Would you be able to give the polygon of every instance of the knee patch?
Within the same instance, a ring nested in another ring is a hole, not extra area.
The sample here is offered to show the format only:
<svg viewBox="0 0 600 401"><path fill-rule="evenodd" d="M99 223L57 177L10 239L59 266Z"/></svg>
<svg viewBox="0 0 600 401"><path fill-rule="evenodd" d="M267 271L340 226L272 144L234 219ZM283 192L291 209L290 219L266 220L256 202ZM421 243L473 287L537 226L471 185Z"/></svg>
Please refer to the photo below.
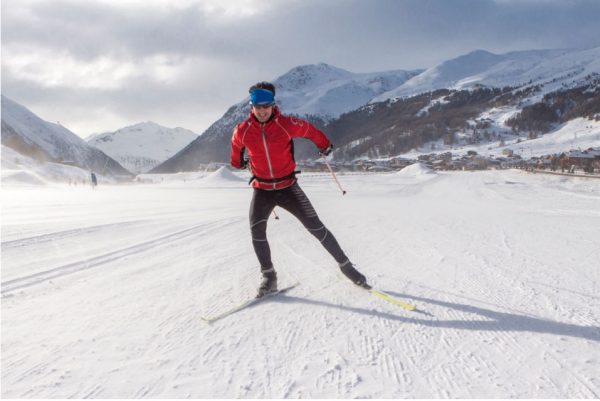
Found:
<svg viewBox="0 0 600 401"><path fill-rule="evenodd" d="M251 225L251 232L252 240L255 241L266 241L266 235L267 221L266 219L257 222Z"/></svg>
<svg viewBox="0 0 600 401"><path fill-rule="evenodd" d="M328 232L327 228L323 225L319 226L316 227L318 228L312 228L306 227L312 235L316 237L320 242L323 242L327 236Z"/></svg>

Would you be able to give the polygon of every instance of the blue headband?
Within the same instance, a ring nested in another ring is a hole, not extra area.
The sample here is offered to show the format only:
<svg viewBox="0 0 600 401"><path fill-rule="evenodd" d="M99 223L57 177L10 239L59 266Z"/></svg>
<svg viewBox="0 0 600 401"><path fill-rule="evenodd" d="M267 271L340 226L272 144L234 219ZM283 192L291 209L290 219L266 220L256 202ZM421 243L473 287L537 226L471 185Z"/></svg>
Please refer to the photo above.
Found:
<svg viewBox="0 0 600 401"><path fill-rule="evenodd" d="M266 89L257 88L250 91L250 104L255 105L269 105L274 103L274 93Z"/></svg>

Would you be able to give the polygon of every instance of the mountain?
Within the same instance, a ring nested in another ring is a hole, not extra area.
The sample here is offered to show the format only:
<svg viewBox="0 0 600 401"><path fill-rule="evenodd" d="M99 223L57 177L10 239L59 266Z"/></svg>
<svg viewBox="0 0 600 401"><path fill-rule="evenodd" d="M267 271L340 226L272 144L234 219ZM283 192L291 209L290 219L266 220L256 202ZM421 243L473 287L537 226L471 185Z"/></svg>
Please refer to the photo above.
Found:
<svg viewBox="0 0 600 401"><path fill-rule="evenodd" d="M276 99L282 110L287 114L294 114L322 124L337 118L342 114L353 110L366 104L379 95L391 90L423 71L419 70L410 71L400 70L375 73L354 73L323 63L313 65L302 65L294 68L274 81L277 89ZM246 118L249 112L249 97L245 97L242 101L230 107L224 115L207 129L203 134L174 156L151 171L155 173L167 173L196 170L203 163L228 161L229 153L229 142L234 126ZM296 148L297 155L310 154L315 153L314 147L306 146L301 141Z"/></svg>
<svg viewBox="0 0 600 401"><path fill-rule="evenodd" d="M587 49L530 50L496 54L483 50L478 50L444 62L427 70L356 74L325 64L298 66L274 81L278 91L276 98L283 113L299 115L325 130L335 144L338 159L351 160L357 157L375 157L383 154L397 155L430 142L432 148L440 140L451 146L457 137L466 137L471 126L485 125L478 116L502 115L501 119L493 122L494 131L486 134L486 140L504 139L505 131L512 132L504 124L507 118L520 113L523 108L543 101L545 95L575 88L592 91L595 96L581 95L576 102L595 102L597 80L600 73L600 47ZM201 136L173 157L157 167L153 172L192 171L198 169L200 164L213 161L227 162L231 132L236 123L246 118L249 111L248 97L233 106ZM314 159L316 155L313 145L304 140L296 140L295 152L297 160ZM551 113L557 113L555 123L567 122L561 114L568 110L558 105ZM516 137L527 139L529 132L523 133L516 132ZM586 111L572 118L594 115Z"/></svg>
<svg viewBox="0 0 600 401"><path fill-rule="evenodd" d="M87 139L88 144L99 149L116 160L123 166L130 171L137 174L146 172L163 162L171 157L199 136L188 129L180 128L167 128L152 122L145 122L122 128L114 132L109 132L101 134L96 134Z"/></svg>
<svg viewBox="0 0 600 401"><path fill-rule="evenodd" d="M563 143L563 149L552 145L553 152L569 151L576 144L581 147L598 146L598 132L600 117L600 74L596 74L573 88L566 88L547 93L540 97L541 88L537 86L521 89L510 87L494 88L482 87L458 90L441 89L409 97L370 104L340 117L326 127L327 134L336 147L332 155L336 161L350 161L360 159L387 159L398 156L413 159L426 154L451 152L455 157L473 150L484 155L501 156L505 146L524 157L541 154L535 149L548 141L556 144ZM579 137L578 141L562 141L557 138L538 141L534 139L548 135Z"/></svg>
<svg viewBox="0 0 600 401"><path fill-rule="evenodd" d="M407 97L439 89L463 89L479 86L495 87L512 86L543 86L545 93L558 89L564 84L569 84L584 79L588 74L600 72L600 47L582 50L577 49L517 51L499 55L482 50L478 50L451 60L446 61L423 72L395 88L380 95L373 99L373 103L401 97Z"/></svg>
<svg viewBox="0 0 600 401"><path fill-rule="evenodd" d="M410 71L401 70L376 73L354 73L322 63L315 65L308 65L296 67L273 82L277 89L277 102L286 113L304 116L316 116L324 120L330 120L338 117L344 113L358 108L368 103L380 94L392 90L418 74L422 70ZM243 103L247 103L247 98Z"/></svg>
<svg viewBox="0 0 600 401"><path fill-rule="evenodd" d="M2 144L13 149L22 154L42 162L54 162L76 166L89 171L93 171L99 174L111 176L130 176L131 174L118 163L101 151L88 145L84 140L63 126L45 121L40 118L23 106L2 95L1 100L2 115L1 120Z"/></svg>

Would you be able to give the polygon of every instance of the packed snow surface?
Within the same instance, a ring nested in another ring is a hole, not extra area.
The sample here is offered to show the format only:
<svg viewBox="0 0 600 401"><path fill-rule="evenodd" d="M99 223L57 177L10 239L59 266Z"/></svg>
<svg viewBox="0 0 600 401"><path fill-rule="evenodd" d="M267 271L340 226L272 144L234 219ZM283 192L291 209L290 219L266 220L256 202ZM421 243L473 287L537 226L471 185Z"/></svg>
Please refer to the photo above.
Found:
<svg viewBox="0 0 600 401"><path fill-rule="evenodd" d="M294 217L277 207L278 220L270 219L268 233L281 287L299 281L299 287L208 325L200 317L215 315L254 295L260 279L250 237L247 214L252 192L242 180L235 182L221 171L210 184L162 177L161 184L84 187L61 185L2 187L2 397L15 398L224 398L392 397L437 398L598 398L600 394L600 305L598 228L600 224L600 180L542 175L513 171L460 172L423 174L417 166L400 174L338 175L348 195L342 196L330 176L302 174L300 182L322 219L355 264L375 287L416 305L421 312L409 312L376 298L339 277L336 263Z"/></svg>

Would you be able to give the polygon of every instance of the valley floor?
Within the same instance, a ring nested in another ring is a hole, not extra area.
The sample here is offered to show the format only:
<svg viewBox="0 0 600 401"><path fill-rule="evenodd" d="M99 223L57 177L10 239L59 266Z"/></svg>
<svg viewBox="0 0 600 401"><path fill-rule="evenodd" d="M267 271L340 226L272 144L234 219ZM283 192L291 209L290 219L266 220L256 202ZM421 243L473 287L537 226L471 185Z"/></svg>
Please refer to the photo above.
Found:
<svg viewBox="0 0 600 401"><path fill-rule="evenodd" d="M343 197L329 176L301 174L300 182L320 216L353 261L375 286L416 305L428 314L403 311L339 279L335 262L292 216L277 208L280 219L268 221L271 247L281 286L298 281L300 286L210 325L200 317L216 314L254 294L260 279L248 228L248 208L252 192L244 182L214 179L146 185L85 187L2 187L2 306L2 398L113 398L206 397L331 398L335 397L600 398L600 270L600 181L509 171L434 173L402 171L396 174L339 177L349 194Z"/></svg>

